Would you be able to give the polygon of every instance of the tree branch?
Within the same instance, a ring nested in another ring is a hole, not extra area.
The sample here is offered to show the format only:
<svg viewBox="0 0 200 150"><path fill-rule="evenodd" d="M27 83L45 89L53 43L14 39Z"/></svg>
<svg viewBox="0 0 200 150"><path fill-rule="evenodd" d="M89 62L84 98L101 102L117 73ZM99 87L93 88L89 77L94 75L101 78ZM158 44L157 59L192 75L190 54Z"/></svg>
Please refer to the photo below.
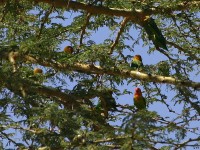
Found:
<svg viewBox="0 0 200 150"><path fill-rule="evenodd" d="M121 23L121 27L119 31L118 32L117 36L115 40L112 44L111 47L110 54L112 54L115 47L118 43L120 37L124 30L126 24L129 20L129 18L124 18Z"/></svg>
<svg viewBox="0 0 200 150"><path fill-rule="evenodd" d="M41 20L40 29L38 34L37 36L39 39L45 26L45 23L47 23L47 21L54 8L52 5L51 8L45 12L44 16Z"/></svg>
<svg viewBox="0 0 200 150"><path fill-rule="evenodd" d="M97 14L102 14L110 16L127 17L136 21L135 23L137 23L138 17L143 16L155 14L168 14L173 12L174 11L178 11L185 10L189 8L199 8L200 2L200 1L181 2L175 5L168 7L155 7L149 8L149 9L144 11L135 9L136 10L126 10L114 8L109 8L101 6L95 6L78 2L73 1L57 0L56 1L50 0L31 0L36 3L41 2L46 3L52 5L56 7L71 9L76 10L84 10L88 12L88 13ZM0 5L2 5L6 2L8 1L4 0L0 0Z"/></svg>
<svg viewBox="0 0 200 150"><path fill-rule="evenodd" d="M169 6L163 7L159 7L161 6L149 8L150 9L145 12L150 15L153 14L164 14L162 13L167 14L172 13L174 11L179 11L186 10L192 7L193 8L199 8L200 2L200 1L187 1L183 2L180 2L174 5L174 4Z"/></svg>
<svg viewBox="0 0 200 150"><path fill-rule="evenodd" d="M176 150L177 150L181 148L182 147L187 146L188 143L195 141L200 141L200 136L194 139L190 139L180 144L178 144L176 148L173 149ZM192 145L190 146L194 146L196 145ZM199 146L198 144L197 146Z"/></svg>
<svg viewBox="0 0 200 150"><path fill-rule="evenodd" d="M131 19L137 19L138 15L145 15L159 14L163 14L170 13L174 11L178 11L185 10L192 7L195 8L199 8L200 2L200 1L181 2L176 5L175 5L168 7L154 7L150 8L147 10L145 10L145 14L144 13L143 11L139 10L137 10L131 11L113 8L109 8L100 6L95 6L78 2L72 1L69 2L69 5L67 5L68 3L67 1L61 0L51 1L53 0L34 0L32 1L38 2L42 2L47 3L56 7L69 8L74 10L78 10L79 9L87 11L88 13L97 14L103 14L111 16L126 17L131 17ZM0 3L5 2L7 1L5 0L1 0Z"/></svg>
<svg viewBox="0 0 200 150"><path fill-rule="evenodd" d="M182 80L167 76L155 75L150 75L146 73L128 69L116 69L116 67L107 68L103 68L100 66L82 63L66 64L61 63L57 62L48 62L41 59L32 57L33 56L25 55L23 59L22 57L22 61L24 58L24 62L28 61L32 63L38 64L43 66L55 68L53 69L58 70L65 70L81 71L86 73L95 74L106 74L114 76L120 76L125 78L129 78L136 79L144 81L151 82L171 84L179 86L191 87L195 89L200 89L200 82L194 82L190 80ZM3 55L5 56L5 52ZM10 53L6 54L9 55L9 54Z"/></svg>
<svg viewBox="0 0 200 150"><path fill-rule="evenodd" d="M83 97L76 96L75 94L70 94L62 92L60 90L48 87L42 85L38 85L26 80L22 79L20 79L20 77L13 75L12 76L12 77L1 74L0 77L1 82L6 81L10 81L10 83L5 83L5 87L9 89L11 91L18 95L23 96L23 94L19 94L19 88L22 87L28 95L34 92L35 93L50 97L57 97L59 101L60 102L65 106L68 108L72 108L72 104L74 106L80 106L80 104L76 101L82 99ZM18 79L17 81L15 80Z"/></svg>
<svg viewBox="0 0 200 150"><path fill-rule="evenodd" d="M13 139L10 138L8 134L3 132L4 131L0 131L0 135L1 139L5 138L10 142L11 142L16 145L17 145L17 141L16 143Z"/></svg>
<svg viewBox="0 0 200 150"><path fill-rule="evenodd" d="M60 90L53 87L49 87L42 85L36 84L33 82L27 80L20 77L20 75L17 75L17 72L9 76L3 73L0 74L0 82L9 81L9 83L5 82L4 85L5 87L15 94L20 96L26 98L27 95L31 95L34 93L53 98L54 97L59 98L54 100L59 102L63 104L65 107L70 109L80 107L81 104L84 103L82 100L88 100L92 98L97 97L103 94L104 91L100 90L92 90L84 93L84 95L78 95L81 93L77 92L64 92ZM21 91L20 87L23 87L23 89L26 94L21 94L20 91ZM35 102L34 105L36 105Z"/></svg>
<svg viewBox="0 0 200 150"><path fill-rule="evenodd" d="M166 43L176 48L180 51L185 53L187 56L187 54L196 60L196 61L199 65L200 59L200 58L199 58L194 54L193 54L191 50L186 50L181 47L175 43L168 41L166 41Z"/></svg>
<svg viewBox="0 0 200 150"><path fill-rule="evenodd" d="M128 135L129 136L125 135L127 136L119 136L112 138L101 139L93 141L91 142L96 143L102 143L111 142L115 140L118 140L130 138L132 137Z"/></svg>
<svg viewBox="0 0 200 150"><path fill-rule="evenodd" d="M128 11L120 9L113 8L109 8L101 6L96 6L88 4L80 3L81 2L70 1L68 7L70 9L77 10L81 9L79 10L84 10L88 12L88 13L97 14L102 14L110 16L127 17L136 18L136 16L134 16L134 12L130 11ZM51 1L53 0L36 0L34 1L40 2L49 3L47 4L54 5L56 7L64 8L67 7L66 3L68 2L61 0ZM141 12L139 11L135 11L136 14L141 14Z"/></svg>
<svg viewBox="0 0 200 150"><path fill-rule="evenodd" d="M86 73L97 74L106 74L115 76L119 76L127 78L131 78L149 82L163 83L176 85L179 86L191 87L195 89L200 89L200 82L193 82L190 80L182 80L171 77L158 75L150 75L146 73L141 72L128 69L121 69L123 70L116 69L116 67L107 68L103 68L99 66L95 65L86 64L82 63L74 63L73 65L67 64L62 64L57 62L53 63L55 62L50 63L45 61L42 61L38 59L31 57L31 60L34 60L33 63L37 63L44 66L52 67L57 70L67 70L82 71Z"/></svg>
<svg viewBox="0 0 200 150"><path fill-rule="evenodd" d="M89 13L87 13L85 24L82 26L82 29L80 37L80 47L83 43L83 37L86 32L87 25L89 24L89 21L91 17L91 14Z"/></svg>
<svg viewBox="0 0 200 150"><path fill-rule="evenodd" d="M200 115L200 105L199 105L196 103L191 101L189 95L187 94L191 92L186 88L184 87L178 87L178 89L180 93L180 94L184 96L186 102L187 102L196 110L199 115Z"/></svg>
<svg viewBox="0 0 200 150"><path fill-rule="evenodd" d="M184 80L177 79L172 77L157 75L149 75L149 74L137 71L135 71L127 69L119 70L120 69L115 69L115 67L107 68L101 68L103 67L88 64L78 63L72 64L74 65L56 63L52 64L48 63L49 62L42 63L38 61L37 60L38 64L43 65L45 64L47 66L52 67L57 70L69 70L69 69L77 71L82 71L86 73L97 74L106 74L116 76L120 76L122 77L136 79L149 82L163 83L176 85L178 86L182 86L191 87L196 89L200 89L200 83L198 82L193 82L189 80L188 81Z"/></svg>

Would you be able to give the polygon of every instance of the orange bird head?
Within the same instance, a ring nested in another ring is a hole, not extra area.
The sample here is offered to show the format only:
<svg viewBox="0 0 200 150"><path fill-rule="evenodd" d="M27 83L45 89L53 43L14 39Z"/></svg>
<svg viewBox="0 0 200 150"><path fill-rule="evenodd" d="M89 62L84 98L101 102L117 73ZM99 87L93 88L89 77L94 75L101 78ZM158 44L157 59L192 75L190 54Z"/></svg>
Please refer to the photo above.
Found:
<svg viewBox="0 0 200 150"><path fill-rule="evenodd" d="M142 94L141 89L139 88L135 88L135 95L141 96Z"/></svg>
<svg viewBox="0 0 200 150"><path fill-rule="evenodd" d="M133 59L136 60L142 61L142 59L141 55L135 55Z"/></svg>
<svg viewBox="0 0 200 150"><path fill-rule="evenodd" d="M34 71L33 71L35 75L38 74L42 74L43 72L43 70L39 68L34 68Z"/></svg>
<svg viewBox="0 0 200 150"><path fill-rule="evenodd" d="M64 48L64 52L69 53L67 54L72 54L73 52L73 47L69 46L67 46Z"/></svg>

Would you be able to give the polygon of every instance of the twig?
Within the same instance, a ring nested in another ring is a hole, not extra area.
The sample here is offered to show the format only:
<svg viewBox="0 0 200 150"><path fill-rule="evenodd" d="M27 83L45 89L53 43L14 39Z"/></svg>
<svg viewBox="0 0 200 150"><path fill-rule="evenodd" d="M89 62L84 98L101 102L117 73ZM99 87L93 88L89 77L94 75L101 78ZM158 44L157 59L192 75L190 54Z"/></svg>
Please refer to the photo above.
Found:
<svg viewBox="0 0 200 150"><path fill-rule="evenodd" d="M172 46L173 46L179 50L179 51L184 52L184 53L189 55L196 60L199 65L200 62L200 58L193 54L190 50L186 50L181 47L178 45L172 42L168 41L166 41L166 43Z"/></svg>
<svg viewBox="0 0 200 150"><path fill-rule="evenodd" d="M190 139L180 144L178 144L176 148L173 149L176 150L177 150L181 148L181 147L188 146L186 144L190 142L196 141L200 141L200 137L198 137L194 139ZM194 146L196 145L192 145L190 146ZM198 146L200 146L199 144Z"/></svg>
<svg viewBox="0 0 200 150"><path fill-rule="evenodd" d="M42 33L43 27L44 29L45 24L47 21L49 16L53 10L54 6L52 5L50 9L51 10L49 10L46 12L44 17L40 26L40 28L39 32L37 36L38 36L39 39Z"/></svg>
<svg viewBox="0 0 200 150"><path fill-rule="evenodd" d="M114 42L112 43L110 52L108 53L111 54L112 54L115 47L118 43L120 37L124 30L125 26L129 20L129 19L130 18L126 17L122 20L121 25L121 27L117 34L117 36Z"/></svg>
<svg viewBox="0 0 200 150"><path fill-rule="evenodd" d="M7 135L9 134L7 134L2 131L0 131L0 137L2 135L3 136L7 139L9 140L7 141L10 141L16 145L17 145L17 142L16 142Z"/></svg>
<svg viewBox="0 0 200 150"><path fill-rule="evenodd" d="M86 32L86 28L89 23L90 17L91 17L91 13L87 13L85 24L83 25L80 37L80 47L83 43L83 37Z"/></svg>

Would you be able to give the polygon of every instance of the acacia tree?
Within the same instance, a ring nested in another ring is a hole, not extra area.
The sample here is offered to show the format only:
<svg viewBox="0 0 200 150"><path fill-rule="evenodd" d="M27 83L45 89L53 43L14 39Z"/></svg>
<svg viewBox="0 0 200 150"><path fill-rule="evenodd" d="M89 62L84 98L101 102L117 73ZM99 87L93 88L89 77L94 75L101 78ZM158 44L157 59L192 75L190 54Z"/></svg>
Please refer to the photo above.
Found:
<svg viewBox="0 0 200 150"><path fill-rule="evenodd" d="M33 149L41 148L46 149L154 149L177 149L198 146L200 141L199 126L200 104L198 98L200 86L199 75L200 52L199 45L199 1L174 0L170 1L143 0L139 1L124 0L79 0L75 1L59 0L0 0L0 36L1 40L0 51L1 62L0 75L1 98L0 103L0 122L0 137L5 148L9 143L20 149L28 148ZM146 16L152 17L166 40L167 50L155 46L152 40L144 29L143 22ZM145 64L142 70L133 70L130 66L131 57L136 54L137 46L145 48L142 52L146 59L158 59L157 64ZM143 91L143 95L146 99L149 107L145 110L138 110L132 105L133 89L127 88L139 86ZM128 105L123 102L127 95L132 96ZM103 33L101 39L94 38L96 32ZM153 105L158 105L160 109L149 110ZM67 47L65 52L63 48L68 45L72 47ZM158 56L164 59L159 62ZM73 52L66 50L70 48Z"/></svg>

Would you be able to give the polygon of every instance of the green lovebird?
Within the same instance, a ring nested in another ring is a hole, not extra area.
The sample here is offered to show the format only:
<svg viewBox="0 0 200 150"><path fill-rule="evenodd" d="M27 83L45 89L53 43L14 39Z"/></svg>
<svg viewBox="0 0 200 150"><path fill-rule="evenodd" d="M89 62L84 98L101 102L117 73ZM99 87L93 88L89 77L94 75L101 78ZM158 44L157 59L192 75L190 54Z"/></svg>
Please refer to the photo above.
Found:
<svg viewBox="0 0 200 150"><path fill-rule="evenodd" d="M107 91L109 92L105 92L100 98L100 100L96 107L97 110L103 110L103 113L106 119L108 116L108 111L113 111L111 112L116 111L117 111L117 105L115 100L112 96L112 91Z"/></svg>
<svg viewBox="0 0 200 150"><path fill-rule="evenodd" d="M138 69L143 67L142 57L140 55L136 55L132 58L131 67L133 69Z"/></svg>
<svg viewBox="0 0 200 150"><path fill-rule="evenodd" d="M154 45L155 45L156 49L160 50L160 48L162 48L166 50L168 50L166 44L166 40L162 34L161 30L158 28L154 20L154 19L149 16L145 16L145 18L142 23L142 25L147 33L148 34L150 41L151 39Z"/></svg>
<svg viewBox="0 0 200 150"><path fill-rule="evenodd" d="M147 108L146 107L146 101L144 97L142 95L141 89L139 88L135 88L134 99L134 104L137 108L139 110Z"/></svg>

